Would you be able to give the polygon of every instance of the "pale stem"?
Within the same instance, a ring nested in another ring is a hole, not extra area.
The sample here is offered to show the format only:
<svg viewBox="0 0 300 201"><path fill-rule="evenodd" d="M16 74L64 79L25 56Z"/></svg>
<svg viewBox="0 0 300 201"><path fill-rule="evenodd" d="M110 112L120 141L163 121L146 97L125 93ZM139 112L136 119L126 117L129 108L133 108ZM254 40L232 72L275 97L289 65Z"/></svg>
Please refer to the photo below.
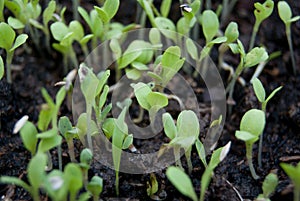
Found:
<svg viewBox="0 0 300 201"><path fill-rule="evenodd" d="M247 156L248 163L252 177L256 180L260 177L256 174L253 164L252 159L252 145L254 145L246 142L246 158Z"/></svg>

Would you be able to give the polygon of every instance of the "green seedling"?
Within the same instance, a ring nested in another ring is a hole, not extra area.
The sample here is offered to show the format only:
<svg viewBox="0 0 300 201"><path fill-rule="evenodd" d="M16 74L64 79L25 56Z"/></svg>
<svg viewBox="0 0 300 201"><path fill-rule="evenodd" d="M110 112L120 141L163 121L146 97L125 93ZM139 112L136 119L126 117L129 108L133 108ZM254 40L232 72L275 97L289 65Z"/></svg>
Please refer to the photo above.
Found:
<svg viewBox="0 0 300 201"><path fill-rule="evenodd" d="M158 183L156 177L154 173L151 173L150 176L150 181L147 181L147 195L152 198L153 196L154 198L154 194L157 193L158 189Z"/></svg>
<svg viewBox="0 0 300 201"><path fill-rule="evenodd" d="M81 142L84 146L88 146L86 140L88 127L87 122L87 113L83 113L78 117L76 127L70 132L73 133L79 138ZM92 137L97 134L99 129L98 128L96 122L92 120L90 120L90 122L89 127L90 127L89 131Z"/></svg>
<svg viewBox="0 0 300 201"><path fill-rule="evenodd" d="M235 84L238 78L242 72L246 69L254 66L268 59L268 54L265 49L261 47L257 47L253 48L250 52L246 53L245 52L243 45L239 39L237 39L237 44L233 43L229 44L229 46L232 52L236 54L240 54L240 62L229 84L226 89L226 92L229 93L228 100L228 104L234 105L236 103L235 102L232 97L233 97L233 93Z"/></svg>
<svg viewBox="0 0 300 201"><path fill-rule="evenodd" d="M180 161L180 149L183 148L184 150L187 161L189 173L193 172L192 171L192 167L191 156L192 147L198 138L200 131L200 127L198 119L196 115L193 111L189 110L183 110L179 115L177 119L177 123L176 127L172 116L168 113L164 113L163 116L163 123L165 134L172 140L167 145L174 148L174 154L177 166L181 167L182 169L182 165Z"/></svg>
<svg viewBox="0 0 300 201"><path fill-rule="evenodd" d="M253 144L258 140L264 129L265 125L265 113L261 110L256 109L252 109L248 111L247 111L242 118L240 125L240 130L239 130L235 132L235 136L240 140L244 141L246 144L246 155L251 173L251 174L254 179L258 179L260 177L256 174L252 161L252 154Z"/></svg>
<svg viewBox="0 0 300 201"><path fill-rule="evenodd" d="M94 109L96 113L96 118L100 127L101 122L98 121L103 120L111 108L111 104L102 110L105 103L108 91L108 86L104 86L110 74L109 70L106 71L99 74L98 77L93 73L93 70L88 67L82 62L79 69L80 87L85 99L86 105L86 114L87 136L87 147L92 150L92 129L91 125L92 119L92 109Z"/></svg>
<svg viewBox="0 0 300 201"><path fill-rule="evenodd" d="M80 164L79 164L82 170L83 175L83 179L85 188L87 188L88 184L88 171L92 162L93 156L93 154L91 150L87 148L86 148L82 150L80 154Z"/></svg>
<svg viewBox="0 0 300 201"><path fill-rule="evenodd" d="M252 33L251 37L248 51L251 51L254 46L255 39L260 26L262 22L263 21L269 17L272 14L274 6L274 2L271 0L267 0L262 4L258 2L257 1L254 5L255 8L254 13L256 21L255 22Z"/></svg>
<svg viewBox="0 0 300 201"><path fill-rule="evenodd" d="M212 175L213 177L213 172L220 162L222 162L227 155L229 151L231 145L231 141L225 145L225 146L218 149L213 152L211 159L203 174L201 178L201 190L199 200L193 186L192 181L185 172L181 169L177 167L172 166L167 169L166 174L168 178L175 187L181 193L194 201L204 201L204 199L205 193L209 185Z"/></svg>
<svg viewBox="0 0 300 201"><path fill-rule="evenodd" d="M28 28L30 33L31 39L33 40L34 44L38 49L39 45L39 35L37 31L34 27L31 26L30 21L31 19L36 20L38 19L41 14L41 10L42 10L38 0L32 1L12 0L10 1L5 1L5 7L12 12L12 14L16 17L11 17L11 15L8 19L8 24L14 28L15 29L21 29Z"/></svg>
<svg viewBox="0 0 300 201"><path fill-rule="evenodd" d="M292 42L291 29L291 23L299 20L300 18L300 16L298 16L292 17L292 12L290 7L287 2L283 1L279 1L277 5L278 7L278 12L281 19L284 23L285 25L285 29L288 42L290 51L290 56L292 61L293 71L295 75L297 71L296 61L295 60L293 46Z"/></svg>
<svg viewBox="0 0 300 201"><path fill-rule="evenodd" d="M138 82L140 83L130 85L133 87L135 96L138 102L141 107L149 112L150 122L154 122L155 121L155 117L158 111L164 107L168 105L168 99L163 93L157 92L153 92L149 84L144 84L146 83ZM150 83L151 86L154 83Z"/></svg>
<svg viewBox="0 0 300 201"><path fill-rule="evenodd" d="M255 201L271 201L270 198L270 197L275 190L278 184L278 179L277 175L273 173L269 173L264 180L262 188L263 192L264 193L260 194L259 195Z"/></svg>
<svg viewBox="0 0 300 201"><path fill-rule="evenodd" d="M76 133L75 133L71 123L68 117L64 116L59 118L58 127L59 131L61 134L65 139L67 143L68 147L68 151L70 158L71 162L76 162L74 150L74 145L73 138L74 138Z"/></svg>
<svg viewBox="0 0 300 201"><path fill-rule="evenodd" d="M112 118L108 118L104 124L103 125L103 130L106 136L111 137L112 139L112 151L113 161L115 172L116 177L115 184L116 190L116 194L119 195L119 172L121 160L121 157L122 149L128 149L131 144L132 146L133 140L133 136L132 134L128 134L128 127L126 123L125 122L125 116L128 110L128 106L125 106L120 114L117 119Z"/></svg>
<svg viewBox="0 0 300 201"><path fill-rule="evenodd" d="M256 96L261 104L261 108L264 112L266 115L266 108L267 104L272 97L280 90L281 90L282 86L279 87L272 91L272 92L266 99L266 93L264 88L261 82L258 78L255 78L253 81L253 86ZM263 136L263 132L260 136L259 147L258 157L258 161L259 167L262 167L261 156L262 152Z"/></svg>
<svg viewBox="0 0 300 201"><path fill-rule="evenodd" d="M30 193L30 194L34 201L38 201L40 200L39 193L39 189L42 185L44 181L46 175L45 170L47 160L47 156L46 155L42 153L38 153L31 159L28 165L27 170L27 176L29 184L23 181L17 177L1 176L0 179L0 183L12 184L17 185L23 188Z"/></svg>
<svg viewBox="0 0 300 201"><path fill-rule="evenodd" d="M49 1L48 5L43 12L42 17L42 23L41 23L35 19L30 19L29 21L31 24L32 25L38 29L42 30L45 35L45 41L46 47L49 53L51 52L50 43L50 33L49 29L48 24L53 17L54 13L56 9L56 3L54 0L50 0L52 1Z"/></svg>
<svg viewBox="0 0 300 201"><path fill-rule="evenodd" d="M103 187L103 179L101 177L97 176L93 176L91 180L88 184L87 186L87 190L93 195L93 200L95 201L99 201L99 195L101 194Z"/></svg>
<svg viewBox="0 0 300 201"><path fill-rule="evenodd" d="M25 43L28 37L28 35L26 34L21 34L16 37L16 33L15 32L10 25L7 24L3 22L1 22L0 25L0 48L1 48L5 49L6 53L6 64L5 62L6 68L6 78L8 83L12 83L11 72L11 64L12 62L15 49Z"/></svg>
<svg viewBox="0 0 300 201"><path fill-rule="evenodd" d="M288 176L291 180L294 186L294 201L300 201L300 162L299 162L296 167L292 165L284 163L281 163L280 165L284 171Z"/></svg>

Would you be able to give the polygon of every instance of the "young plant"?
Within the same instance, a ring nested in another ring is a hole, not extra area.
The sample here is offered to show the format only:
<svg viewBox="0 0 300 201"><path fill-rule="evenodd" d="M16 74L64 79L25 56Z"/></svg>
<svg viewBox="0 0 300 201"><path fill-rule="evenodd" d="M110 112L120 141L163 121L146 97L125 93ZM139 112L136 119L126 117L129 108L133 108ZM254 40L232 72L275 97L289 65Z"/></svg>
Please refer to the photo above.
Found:
<svg viewBox="0 0 300 201"><path fill-rule="evenodd" d="M154 198L155 193L157 193L158 189L158 182L154 173L151 173L150 176L150 181L147 181L147 194L151 199Z"/></svg>
<svg viewBox="0 0 300 201"><path fill-rule="evenodd" d="M263 193L259 195L255 201L271 201L270 198L270 197L275 190L278 184L278 179L277 175L273 173L269 173L264 180L262 187Z"/></svg>
<svg viewBox="0 0 300 201"><path fill-rule="evenodd" d="M292 181L292 182L294 185L294 201L300 201L300 161L295 168L293 165L282 163L280 165L284 171Z"/></svg>
<svg viewBox="0 0 300 201"><path fill-rule="evenodd" d="M88 184L87 186L87 190L93 195L93 201L99 201L99 195L101 194L103 187L103 179L101 177L97 176L93 176L91 180Z"/></svg>
<svg viewBox="0 0 300 201"><path fill-rule="evenodd" d="M260 177L256 174L252 161L252 154L253 144L258 140L264 129L265 125L265 113L261 110L255 109L251 109L244 114L240 123L240 130L235 131L235 135L239 140L243 140L246 144L246 155L251 173L251 174L254 179L258 179Z"/></svg>
<svg viewBox="0 0 300 201"><path fill-rule="evenodd" d="M254 13L256 21L255 22L252 33L251 37L248 51L252 50L252 49L254 46L255 39L258 31L259 29L260 24L272 14L274 6L274 2L271 0L267 0L262 4L258 2L257 1L254 5L255 8Z"/></svg>
<svg viewBox="0 0 300 201"><path fill-rule="evenodd" d="M88 184L88 171L92 162L93 156L93 154L91 150L87 148L86 148L82 150L80 154L80 164L79 164L82 170L83 176L83 180L85 188L87 188Z"/></svg>
<svg viewBox="0 0 300 201"><path fill-rule="evenodd" d="M243 71L244 70L248 68L252 67L268 59L268 54L265 49L261 47L257 47L253 48L250 52L246 53L245 52L244 47L240 40L238 38L237 43L238 44L233 43L229 44L229 46L232 52L236 54L240 54L240 62L231 80L226 89L226 90L229 94L227 103L233 105L235 104L235 102L232 97L233 97L233 93L235 84L238 78Z"/></svg>
<svg viewBox="0 0 300 201"><path fill-rule="evenodd" d="M15 32L10 25L7 24L3 22L1 22L0 25L0 48L1 48L5 49L6 53L6 64L5 62L6 68L6 75L7 81L8 83L12 83L11 72L11 64L12 62L15 49L25 43L28 37L28 35L26 34L21 34L16 37L16 33Z"/></svg>
<svg viewBox="0 0 300 201"><path fill-rule="evenodd" d="M271 94L266 98L268 99L264 98L266 97L266 93L264 88L261 82L258 78L254 78L252 85L253 84L254 91L256 95L256 96L261 104L261 108L264 113L266 114L266 108L267 104L272 97L280 90L281 90L282 86L279 87L273 90ZM258 157L258 161L259 167L262 167L261 157L262 153L263 135L263 132L260 136L259 145Z"/></svg>
<svg viewBox="0 0 300 201"><path fill-rule="evenodd" d="M218 149L213 152L211 159L203 174L201 178L201 190L199 200L193 186L191 179L188 176L183 170L177 167L172 166L167 169L166 173L167 177L179 192L188 197L194 201L204 201L204 199L205 193L209 185L211 178L212 178L214 169L217 167L220 162L222 162L230 150L231 142L230 142L225 145L225 146Z"/></svg>
<svg viewBox="0 0 300 201"><path fill-rule="evenodd" d="M104 120L107 114L111 110L111 105L109 105L103 109L104 104L105 104L108 91L108 86L104 86L110 74L109 70L105 71L106 72L99 73L98 78L93 72L93 70L88 67L82 62L79 69L80 87L86 102L86 114L87 136L87 147L92 150L92 128L91 124L92 120L92 109L94 109L96 113L96 117L99 127L102 122L98 122Z"/></svg>
<svg viewBox="0 0 300 201"><path fill-rule="evenodd" d="M125 106L122 110L120 114L117 119L112 118L108 118L103 125L103 130L105 134L108 138L112 138L112 154L115 173L116 178L115 183L116 194L119 195L119 168L120 170L121 157L122 149L128 149L131 144L132 146L133 140L133 136L132 134L128 134L128 127L126 123L125 122L125 116L128 110L128 106Z"/></svg>
<svg viewBox="0 0 300 201"><path fill-rule="evenodd" d="M32 25L38 29L42 30L45 35L45 40L46 48L49 54L51 52L50 43L50 33L49 29L48 24L53 17L54 13L56 9L56 1L52 0L50 1L49 1L48 5L44 10L42 15L43 23L41 23L35 19L30 19L29 21L31 25Z"/></svg>
<svg viewBox="0 0 300 201"><path fill-rule="evenodd" d="M284 23L285 25L285 29L288 42L290 51L290 56L292 61L293 71L295 75L297 71L296 61L295 60L293 46L292 42L291 29L291 23L299 20L300 18L300 16L296 16L292 18L292 12L290 7L287 2L283 1L279 1L277 5L278 7L278 12L281 19Z"/></svg>
<svg viewBox="0 0 300 201"><path fill-rule="evenodd" d="M200 127L198 119L196 115L193 111L189 110L183 110L179 115L177 119L177 123L176 127L172 116L168 113L164 113L163 116L163 123L165 134L172 140L167 145L174 148L174 154L177 166L181 167L182 169L182 165L180 159L180 149L183 148L185 153L185 156L187 161L189 173L193 172L192 171L192 167L191 156L192 147L198 138L200 131Z"/></svg>

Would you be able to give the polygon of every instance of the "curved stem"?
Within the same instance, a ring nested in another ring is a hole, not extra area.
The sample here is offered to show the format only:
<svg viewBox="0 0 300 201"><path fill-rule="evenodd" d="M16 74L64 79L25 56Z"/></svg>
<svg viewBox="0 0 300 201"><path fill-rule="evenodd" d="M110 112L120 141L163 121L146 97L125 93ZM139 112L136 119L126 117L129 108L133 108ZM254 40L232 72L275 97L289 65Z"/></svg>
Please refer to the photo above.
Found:
<svg viewBox="0 0 300 201"><path fill-rule="evenodd" d="M252 145L254 145L247 142L246 143L246 155L248 162L248 163L252 177L256 180L260 177L256 174L253 164L252 159Z"/></svg>
<svg viewBox="0 0 300 201"><path fill-rule="evenodd" d="M11 65L13 57L14 51L10 52L12 51L7 51L6 62L6 74L7 82L11 84L12 83L11 72Z"/></svg>
<svg viewBox="0 0 300 201"><path fill-rule="evenodd" d="M248 53L254 46L255 40L260 24L260 22L256 21L254 25L254 26L251 37L249 46Z"/></svg>

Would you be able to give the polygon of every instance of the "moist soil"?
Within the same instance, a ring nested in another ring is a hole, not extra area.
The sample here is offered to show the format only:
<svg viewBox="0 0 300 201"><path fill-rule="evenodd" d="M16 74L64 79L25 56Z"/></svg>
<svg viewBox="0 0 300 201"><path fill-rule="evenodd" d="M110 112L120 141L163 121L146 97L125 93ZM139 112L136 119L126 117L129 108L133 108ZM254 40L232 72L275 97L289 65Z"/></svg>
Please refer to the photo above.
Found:
<svg viewBox="0 0 300 201"><path fill-rule="evenodd" d="M271 198L272 201L287 200L293 200L293 187L290 181L279 165L282 161L294 165L300 161L300 75L293 75L291 65L290 56L283 23L279 19L276 8L273 14L261 25L257 38L257 44L262 43L267 49L269 53L281 50L281 56L269 62L259 77L266 89L267 94L279 86L283 86L282 90L277 93L267 106L267 123L264 131L262 160L263 164L260 169L257 164L257 143L253 149L253 157L254 165L260 178L255 181L251 176L245 156L245 146L244 142L237 140L234 135L239 126L240 119L247 110L260 107L250 83L243 87L237 83L235 90L234 97L236 103L231 114L227 116L222 134L218 142L218 146L224 146L228 141L232 142L231 150L226 158L215 170L214 175L206 195L206 200L239 201L241 197L245 200L253 200L260 194L263 180L268 173L272 172L277 174L279 178L279 183L276 191ZM0 147L0 174L18 177L26 181L26 168L31 156L29 152L25 149L18 134L12 134L13 127L17 120L27 113L31 122L37 122L39 112L44 101L41 95L41 88L45 87L50 94L54 98L58 88L53 85L63 79L62 59L60 55L54 51L49 54L41 55L42 51L33 48L29 51L22 48L16 52L14 59L13 84L11 85L6 82L5 78L0 81L0 112L1 116ZM90 177L96 174L101 176L104 180L104 188L101 196L102 200L188 200L188 198L180 194L167 179L164 169L155 173L159 186L159 190L153 198L147 196L147 183L150 179L150 174L136 175L120 173L120 196L116 198L114 183L115 178L114 171L100 164L94 163L89 172ZM252 1L239 1L230 15L228 20L237 22L239 26L240 38L243 44L248 44L254 21ZM0 184L0 199L9 200L32 200L24 189L11 185ZM115 20L126 24L134 22L136 11L135 1L131 0L121 1L121 6ZM149 140L135 140L134 144L141 153L159 149L160 145L168 141L162 133ZM201 176L204 169L195 149L192 153L193 170L190 176L196 191L199 195ZM298 72L300 70L300 21L292 25L293 42ZM204 95L201 84L195 84L194 89L199 101L205 108L205 103L201 103ZM300 4L295 1L288 1L292 8L294 15L300 15ZM174 114L179 114L178 105L172 101L166 110ZM72 117L72 112L65 102L60 111L60 115L66 115ZM174 3L170 17L175 19L179 17L178 3ZM228 54L226 60L234 66L238 65L237 57ZM69 162L65 141L63 145L63 161L65 165ZM247 83L253 74L254 68L243 74ZM204 119L210 119L210 114L205 110L201 110L200 117ZM75 145L77 158L83 146L77 141ZM81 4L86 8L91 8L94 2L86 1ZM57 169L56 150L52 150L54 165ZM221 71L224 81L228 75ZM205 131L202 132L201 139L205 139ZM187 168L184 157L182 159L184 167ZM42 200L49 200L45 194ZM143 122L147 124L147 116ZM62 1L66 5L71 8L69 4ZM69 10L66 15L72 15ZM209 127L205 125L204 130ZM160 1L155 1L158 5ZM198 83L196 79L192 81Z"/></svg>

